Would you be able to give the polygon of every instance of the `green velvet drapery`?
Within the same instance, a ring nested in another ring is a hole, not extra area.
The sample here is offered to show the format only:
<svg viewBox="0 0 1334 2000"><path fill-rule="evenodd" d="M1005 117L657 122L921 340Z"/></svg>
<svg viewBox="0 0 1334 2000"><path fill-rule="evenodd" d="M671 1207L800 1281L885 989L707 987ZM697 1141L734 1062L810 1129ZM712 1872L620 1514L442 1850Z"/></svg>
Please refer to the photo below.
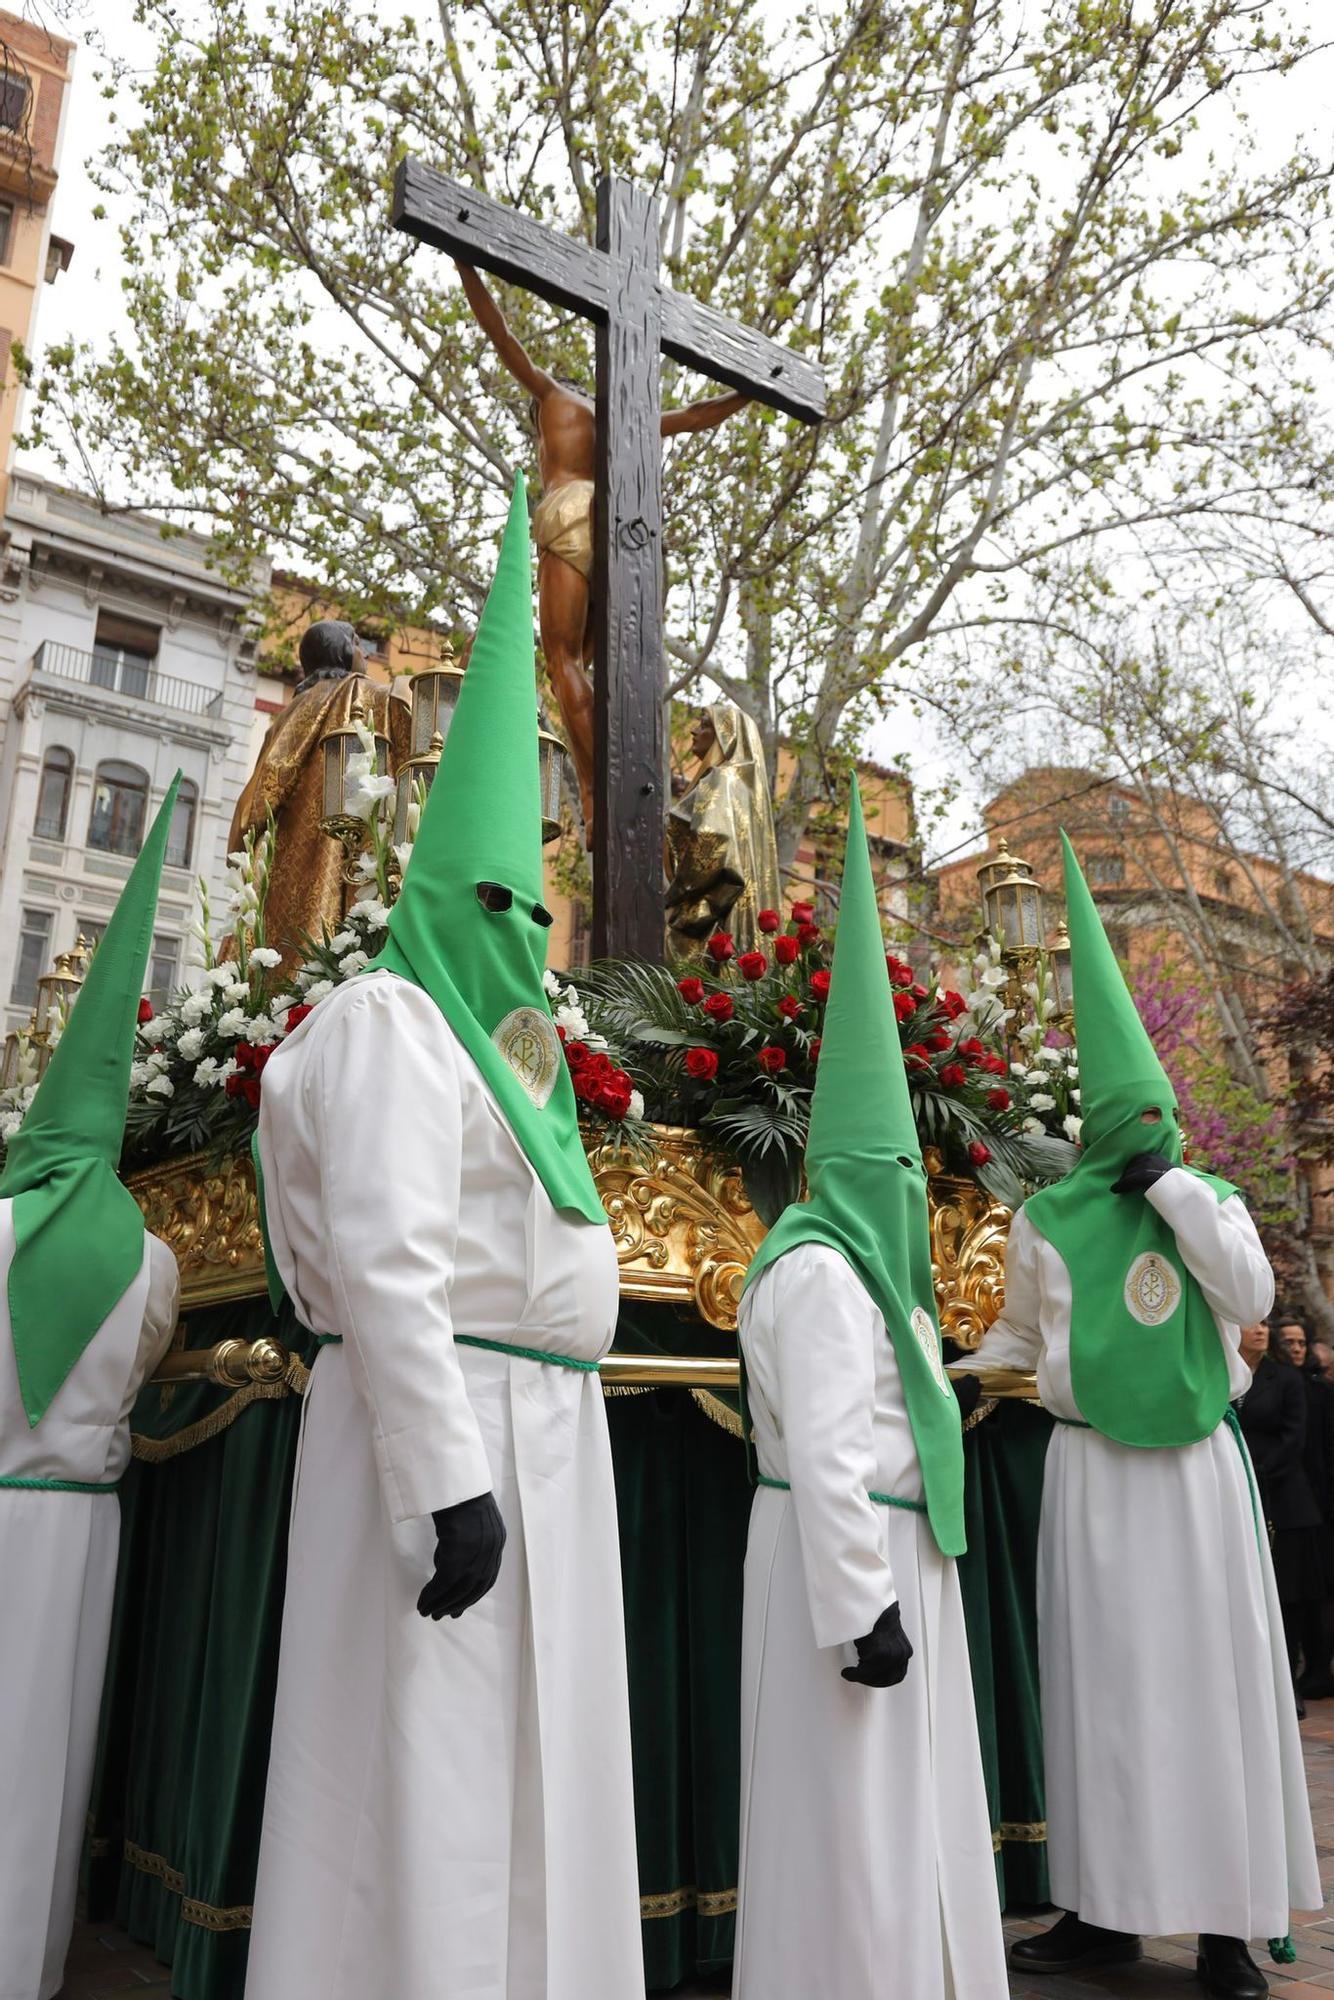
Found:
<svg viewBox="0 0 1334 2000"><path fill-rule="evenodd" d="M300 1414L299 1398L181 1384L173 1392L145 1389L134 1418L138 1457L124 1485L120 1574L90 1829L87 1880L91 1912L116 1918L172 1967L172 1992L183 2000L241 2000L284 1588L287 1515ZM646 1965L650 1987L663 1988L730 1961L735 1917L741 1583L749 1498L735 1406L728 1400L675 1389L613 1395L608 1402L621 1527ZM1003 1406L968 1437L970 1551L962 1570L993 1822L1010 1898L1028 1903L1046 1898L1033 1620L1033 1550L1048 1422L1039 1412ZM634 1352L718 1353L724 1337L676 1309L625 1302L617 1345ZM309 1338L258 1301L195 1315L191 1344L272 1333L310 1360Z"/></svg>

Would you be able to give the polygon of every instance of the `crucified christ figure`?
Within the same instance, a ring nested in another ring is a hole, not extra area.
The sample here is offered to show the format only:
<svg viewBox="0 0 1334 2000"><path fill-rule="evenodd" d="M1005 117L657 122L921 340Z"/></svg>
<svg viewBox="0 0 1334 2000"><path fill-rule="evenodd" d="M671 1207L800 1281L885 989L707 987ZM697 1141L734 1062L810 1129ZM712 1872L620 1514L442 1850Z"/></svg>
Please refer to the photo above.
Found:
<svg viewBox="0 0 1334 2000"><path fill-rule="evenodd" d="M538 548L539 632L548 675L564 721L579 783L587 844L592 847L594 760L594 710L588 671L593 655L593 624L590 587L593 555L592 520L596 444L594 403L584 392L537 366L515 335L475 268L455 260L473 314L510 374L531 394L530 411L537 437L542 496L534 514L533 529ZM732 391L662 413L660 434L665 437L713 428L744 407L750 398Z"/></svg>

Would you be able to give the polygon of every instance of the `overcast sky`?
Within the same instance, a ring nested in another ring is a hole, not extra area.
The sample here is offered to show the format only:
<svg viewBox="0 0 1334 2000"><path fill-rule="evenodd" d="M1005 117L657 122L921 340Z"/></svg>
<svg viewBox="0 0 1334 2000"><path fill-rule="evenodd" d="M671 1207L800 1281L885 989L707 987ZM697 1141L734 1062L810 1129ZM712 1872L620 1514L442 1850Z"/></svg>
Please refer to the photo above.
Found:
<svg viewBox="0 0 1334 2000"><path fill-rule="evenodd" d="M94 218L93 209L104 199L93 186L87 167L109 140L116 110L133 111L103 98L95 51L86 45L79 48L53 215L54 231L75 243L73 263L51 287L42 287L35 346L38 363L46 345L72 337L99 343L114 331L127 332L119 282L120 264L115 203L102 221ZM1334 141L1334 52L1327 51L1289 78L1264 78L1248 86L1249 106L1262 149L1279 155L1290 149L1297 134L1305 133L1327 150ZM891 716L874 730L870 752L885 762L909 747L915 776L923 786L936 785L954 774L950 752L942 749L933 731L905 713ZM148 60L152 40L133 24L134 0L73 0L107 44L134 60ZM979 830L978 799L962 800L934 841L940 849L971 842ZM1334 0L1289 0L1288 17L1314 34L1334 31ZM37 455L18 462L49 473L55 469ZM1044 0L1014 0L1025 11L1040 10ZM405 0L381 0L395 11L413 12ZM65 31L78 34L77 19Z"/></svg>

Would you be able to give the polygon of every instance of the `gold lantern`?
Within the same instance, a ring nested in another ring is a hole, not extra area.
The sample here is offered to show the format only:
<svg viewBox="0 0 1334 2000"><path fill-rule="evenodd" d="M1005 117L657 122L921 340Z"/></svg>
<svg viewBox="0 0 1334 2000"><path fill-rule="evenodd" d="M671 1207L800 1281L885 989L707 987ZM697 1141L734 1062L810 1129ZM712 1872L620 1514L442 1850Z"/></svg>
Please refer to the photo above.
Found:
<svg viewBox="0 0 1334 2000"><path fill-rule="evenodd" d="M350 710L347 725L329 731L321 741L324 759L321 831L340 842L344 852L343 881L350 888L359 882L357 863L369 840L366 816L351 809L349 768L352 758L366 753L362 733L367 718L359 692ZM387 737L377 733L372 736L372 772L381 778L388 773L390 746Z"/></svg>
<svg viewBox="0 0 1334 2000"><path fill-rule="evenodd" d="M559 838L562 828L561 812L565 770L569 752L561 739L549 731L539 728L539 757L543 845Z"/></svg>
<svg viewBox="0 0 1334 2000"><path fill-rule="evenodd" d="M410 756L402 765L397 775L393 839L395 846L401 846L409 839L409 808L419 797L423 805L433 783L439 765L443 744L442 735L437 731L431 736L424 754Z"/></svg>
<svg viewBox="0 0 1334 2000"><path fill-rule="evenodd" d="M463 670L455 665L452 650L446 646L442 665L414 674L411 684L412 719L410 755L414 758L424 758L430 752L433 740L438 736L442 746L447 736L463 679Z"/></svg>
<svg viewBox="0 0 1334 2000"><path fill-rule="evenodd" d="M17 1090L23 1082L24 1057L31 1041L31 1020L26 1029L12 1029L5 1035L3 1053L0 1059L0 1092L8 1094Z"/></svg>
<svg viewBox="0 0 1334 2000"><path fill-rule="evenodd" d="M1074 1030L1074 1008L1071 949L1067 925L1062 922L1054 938L1049 943L1046 951L1052 997L1055 1007L1054 1024L1061 1033L1072 1037Z"/></svg>
<svg viewBox="0 0 1334 2000"><path fill-rule="evenodd" d="M1012 855L1004 841L997 856L978 869L987 929L999 942L1005 962L1034 964L1043 942L1044 921L1042 891L1028 862Z"/></svg>
<svg viewBox="0 0 1334 2000"><path fill-rule="evenodd" d="M42 1051L49 1052L51 1034L62 1029L81 986L89 955L81 937L75 949L57 954L53 970L41 976L37 982L37 997L32 1019L32 1037ZM44 1066L45 1053L38 1059Z"/></svg>

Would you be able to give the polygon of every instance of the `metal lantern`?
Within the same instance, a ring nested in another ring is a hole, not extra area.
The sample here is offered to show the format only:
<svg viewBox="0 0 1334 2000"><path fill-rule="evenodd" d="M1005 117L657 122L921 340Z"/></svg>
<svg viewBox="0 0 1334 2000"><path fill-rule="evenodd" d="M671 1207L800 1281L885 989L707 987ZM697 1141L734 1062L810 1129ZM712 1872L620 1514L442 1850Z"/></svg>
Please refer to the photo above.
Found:
<svg viewBox="0 0 1334 2000"><path fill-rule="evenodd" d="M415 754L405 761L398 770L393 835L394 845L402 845L409 839L408 824L410 807L420 788L423 796L430 792L439 764L444 741L438 730L430 737L425 753Z"/></svg>
<svg viewBox="0 0 1334 2000"><path fill-rule="evenodd" d="M364 817L348 809L348 767L351 759L365 751L357 723L365 724L365 711L359 693L353 703L347 724L328 732L321 741L324 755L321 830L343 841L364 836ZM375 776L385 776L388 770L390 745L387 738L377 733L373 738L373 766Z"/></svg>
<svg viewBox="0 0 1334 2000"><path fill-rule="evenodd" d="M1003 842L999 855L979 870L987 927L1000 943L1004 954L1034 955L1042 947L1044 926L1042 891L1028 862L1010 855Z"/></svg>
<svg viewBox="0 0 1334 2000"><path fill-rule="evenodd" d="M452 652L446 647L444 661L440 667L420 672L413 676L411 684L412 719L411 728L411 757L423 758L430 754L433 742L438 736L441 746L448 734L464 675L462 670L454 664Z"/></svg>
<svg viewBox="0 0 1334 2000"><path fill-rule="evenodd" d="M1033 869L1028 862L1012 855L1006 839L1002 838L996 854L983 862L976 871L985 912L989 924L991 915L990 893L996 883L1009 876L1017 874L1033 880Z"/></svg>
<svg viewBox="0 0 1334 2000"><path fill-rule="evenodd" d="M561 813L565 770L569 753L561 739L545 729L539 729L540 781L543 843L547 844L557 839L562 831Z"/></svg>
<svg viewBox="0 0 1334 2000"><path fill-rule="evenodd" d="M81 964L76 967L76 951L68 951L58 954L52 971L41 976L37 982L37 996L33 1016L32 1035L41 1047L48 1046L52 1032L62 1029L82 983L88 955L85 946Z"/></svg>
<svg viewBox="0 0 1334 2000"><path fill-rule="evenodd" d="M1047 956L1056 1023L1062 1032L1070 1033L1073 1020L1073 992L1071 950L1067 926L1063 921L1054 938L1047 946Z"/></svg>
<svg viewBox="0 0 1334 2000"><path fill-rule="evenodd" d="M19 1087L22 1080L24 1049L29 1037L29 1030L11 1029L4 1038L3 1055L0 1059L0 1092L11 1093Z"/></svg>

